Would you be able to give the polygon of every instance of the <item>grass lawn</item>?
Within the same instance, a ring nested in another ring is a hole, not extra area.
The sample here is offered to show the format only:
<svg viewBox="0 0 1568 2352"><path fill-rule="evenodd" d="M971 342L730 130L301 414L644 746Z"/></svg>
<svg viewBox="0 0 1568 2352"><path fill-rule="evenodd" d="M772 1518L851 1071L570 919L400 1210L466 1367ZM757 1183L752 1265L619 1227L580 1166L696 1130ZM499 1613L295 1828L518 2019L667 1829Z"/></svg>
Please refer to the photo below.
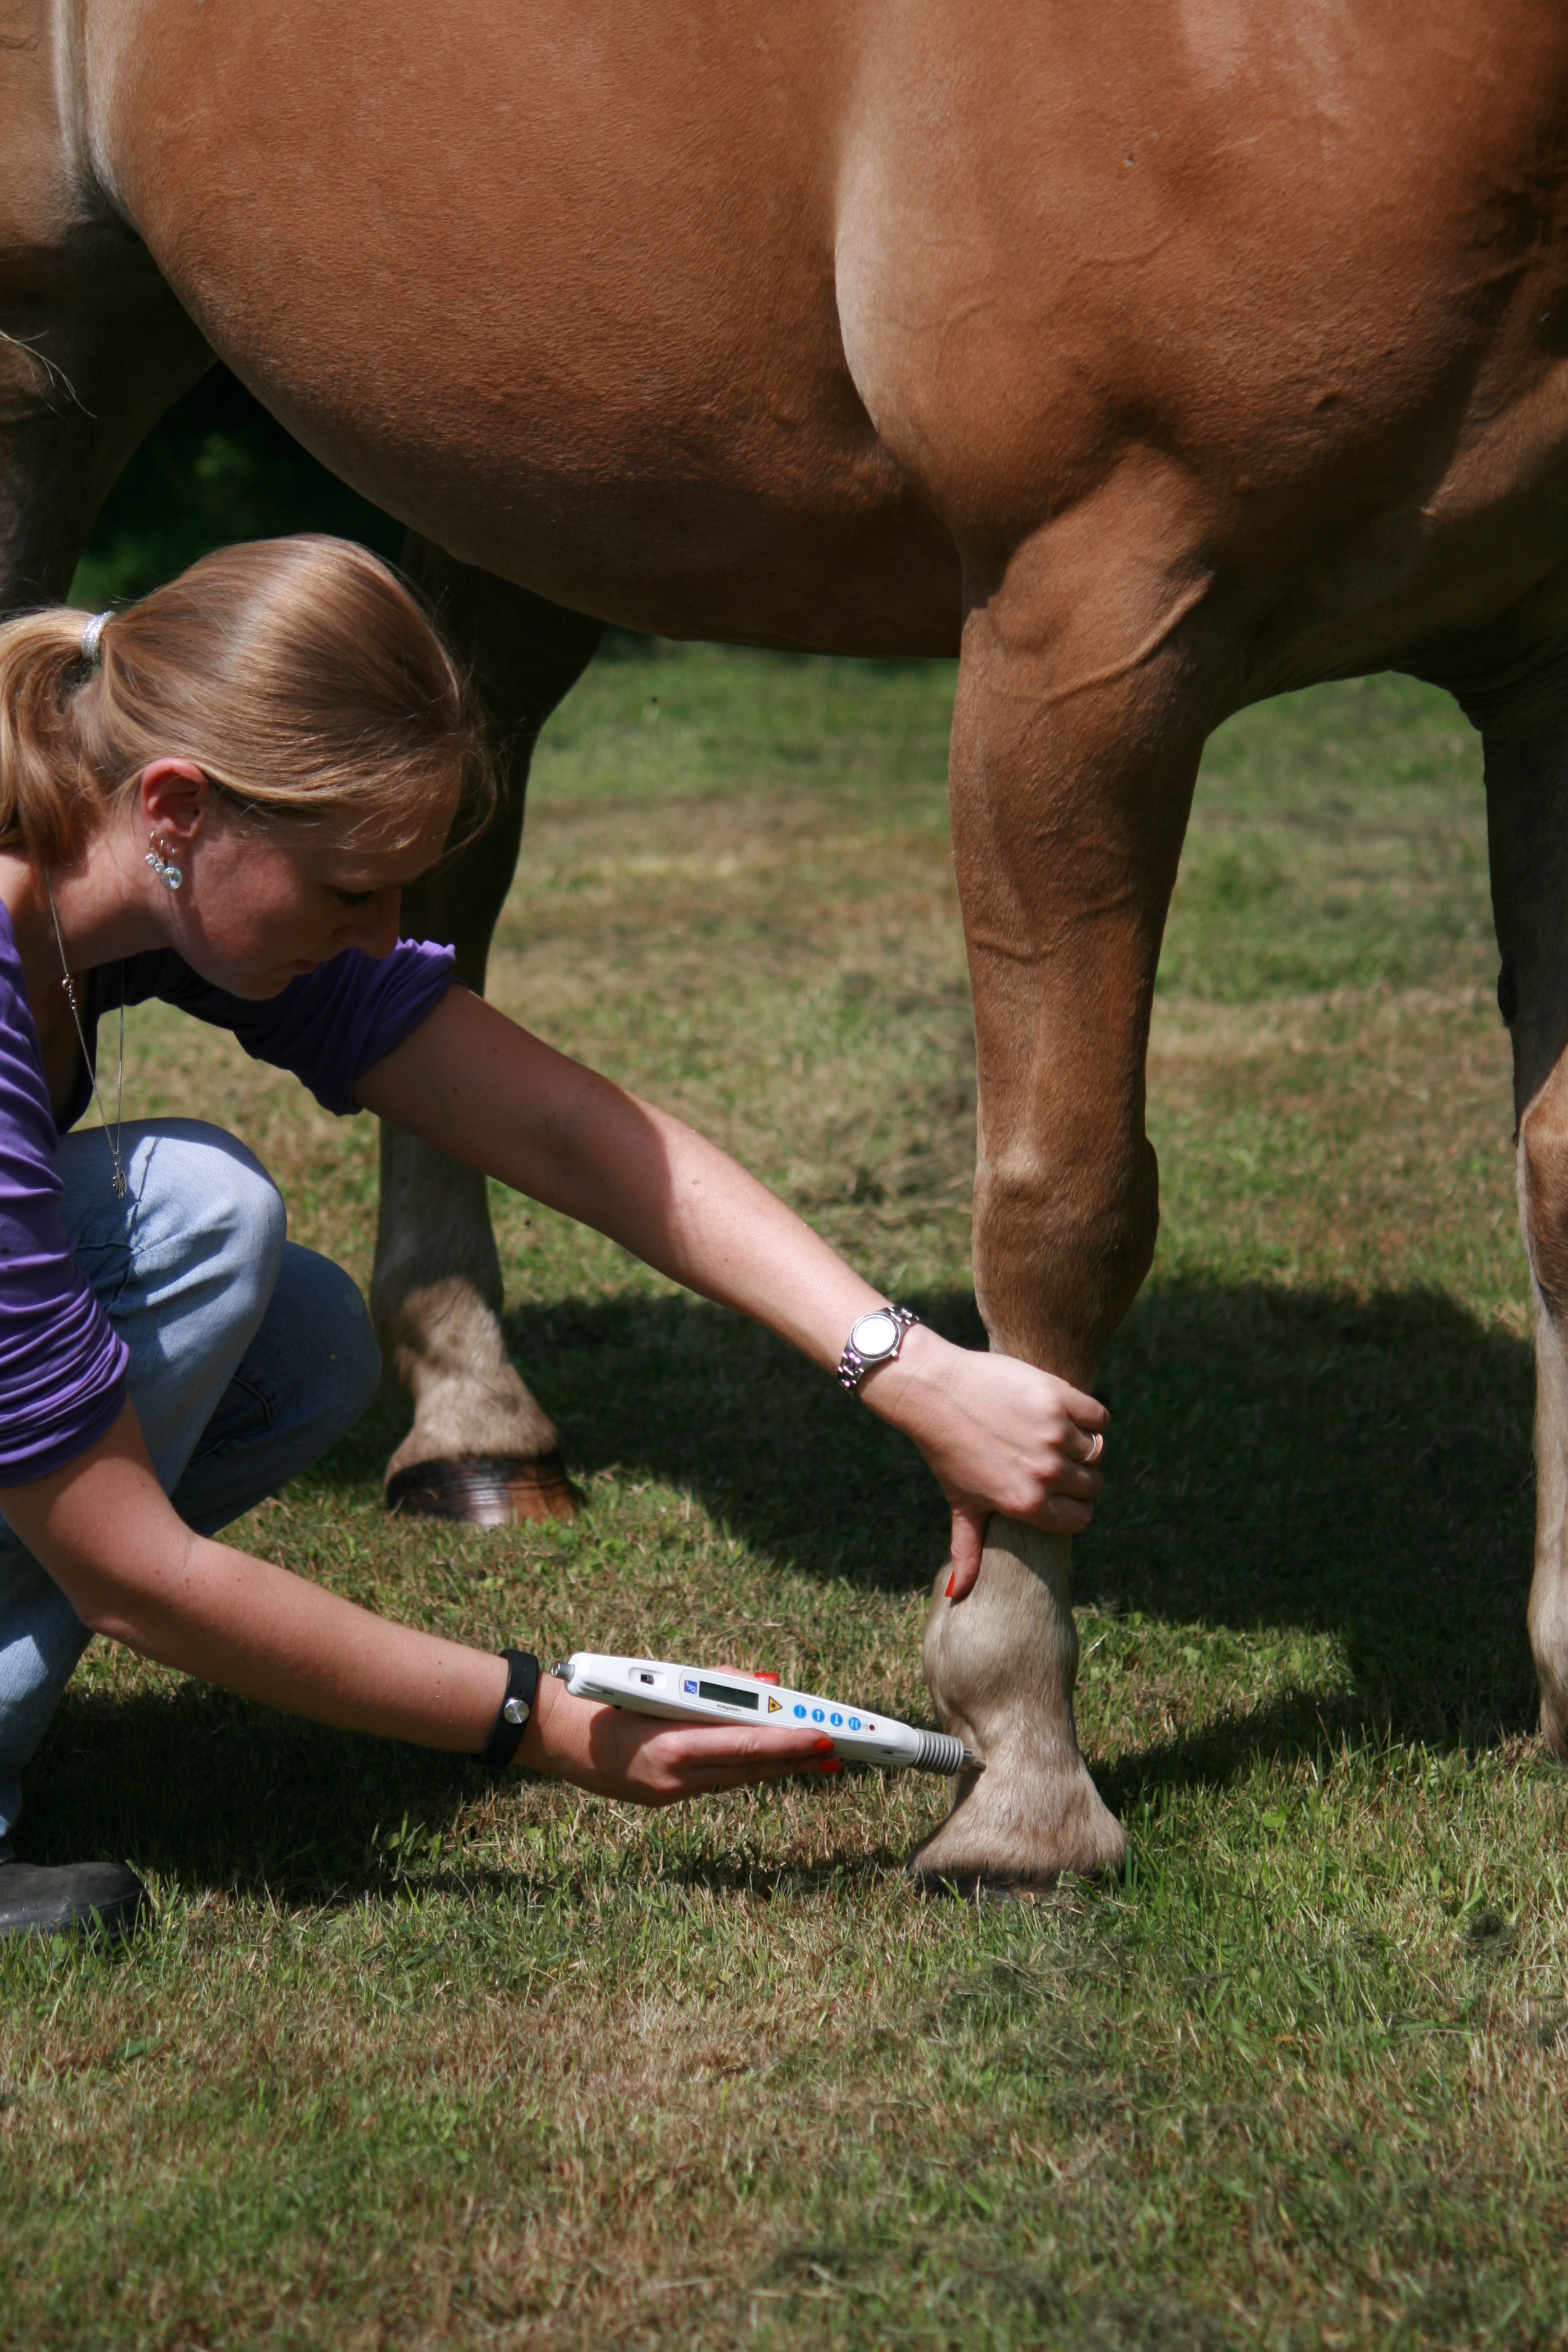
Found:
<svg viewBox="0 0 1568 2352"><path fill-rule="evenodd" d="M1164 1225L1154 1275L1106 1363L1113 1475L1079 1563L1084 1749L1132 1840L1127 1883L980 1907L916 1897L899 1863L942 1810L941 1784L864 1774L647 1817L561 1789L279 1720L94 1644L34 1771L23 1847L36 1860L125 1854L156 1884L158 1927L121 1958L13 1947L0 1958L0 2347L63 2346L1542 2346L1567 2342L1568 1778L1539 1750L1524 1619L1531 1529L1531 1373L1475 739L1441 697L1384 678L1291 698L1234 721L1210 749L1163 963L1152 1061L1151 1124L1164 1166ZM504 1007L718 1135L898 1297L969 1337L973 1050L942 788L952 671L648 648L601 662L549 729L492 984ZM497 1195L513 1340L588 1497L582 1523L478 1535L386 1521L377 1472L403 1422L398 1399L247 1526L251 1545L392 1613L480 1642L703 1653L924 1712L916 1653L943 1515L918 1457L805 1365L542 1211ZM375 1141L189 1022L133 1014L127 1109L201 1113L236 1126L279 1173L296 1233L369 1275Z"/></svg>

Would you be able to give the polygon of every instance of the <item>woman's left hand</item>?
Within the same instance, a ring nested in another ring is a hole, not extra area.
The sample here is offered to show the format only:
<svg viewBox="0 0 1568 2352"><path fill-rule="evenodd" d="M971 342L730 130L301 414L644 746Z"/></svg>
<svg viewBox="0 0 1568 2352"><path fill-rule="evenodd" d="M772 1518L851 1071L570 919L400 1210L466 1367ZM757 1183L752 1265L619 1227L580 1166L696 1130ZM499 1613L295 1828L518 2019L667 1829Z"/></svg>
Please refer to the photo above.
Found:
<svg viewBox="0 0 1568 2352"><path fill-rule="evenodd" d="M952 1512L952 1569L949 1597L958 1601L972 1589L978 1575L987 1517L995 1510L1055 1535L1072 1536L1087 1528L1104 1480L1099 1466L1110 1418L1103 1404L1049 1373L1016 1359L958 1349L924 1326L909 1332L898 1359L865 1379L861 1391L866 1402L912 1437L943 1488Z"/></svg>

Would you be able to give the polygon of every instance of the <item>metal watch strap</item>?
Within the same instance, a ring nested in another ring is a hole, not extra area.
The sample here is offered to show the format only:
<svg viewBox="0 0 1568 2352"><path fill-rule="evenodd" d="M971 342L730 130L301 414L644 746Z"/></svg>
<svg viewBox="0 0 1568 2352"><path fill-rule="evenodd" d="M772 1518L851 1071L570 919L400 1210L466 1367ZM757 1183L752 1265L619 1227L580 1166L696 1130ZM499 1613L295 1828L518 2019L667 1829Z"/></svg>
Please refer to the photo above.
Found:
<svg viewBox="0 0 1568 2352"><path fill-rule="evenodd" d="M505 1767L512 1762L533 1708L541 1673L538 1658L531 1654L510 1649L503 1653L509 1668L506 1695L480 1760L489 1767Z"/></svg>
<svg viewBox="0 0 1568 2352"><path fill-rule="evenodd" d="M856 1393L867 1370L897 1358L905 1333L921 1320L918 1314L889 1303L879 1308L869 1310L852 1326L850 1339L847 1341L837 1369L837 1377L848 1393ZM853 1343L853 1329L876 1314L886 1315L898 1328L898 1337L891 1350L868 1360L863 1358Z"/></svg>

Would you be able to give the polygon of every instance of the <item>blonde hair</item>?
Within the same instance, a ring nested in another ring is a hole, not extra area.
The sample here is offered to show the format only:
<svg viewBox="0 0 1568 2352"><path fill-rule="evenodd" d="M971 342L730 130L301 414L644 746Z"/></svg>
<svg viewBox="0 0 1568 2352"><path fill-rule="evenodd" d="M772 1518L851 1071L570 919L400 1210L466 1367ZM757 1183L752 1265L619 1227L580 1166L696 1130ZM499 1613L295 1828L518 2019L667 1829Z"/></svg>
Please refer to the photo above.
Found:
<svg viewBox="0 0 1568 2352"><path fill-rule="evenodd" d="M454 800L453 838L470 838L493 813L496 784L482 719L469 685L428 612L406 583L363 546L325 536L299 536L226 547L202 559L172 582L108 618L92 658L83 656L84 614L58 605L0 624L0 842L42 863L68 860L153 760L177 757L202 769L225 801L261 819L309 819L331 824L349 842L392 851L412 847L428 828L433 803Z"/></svg>

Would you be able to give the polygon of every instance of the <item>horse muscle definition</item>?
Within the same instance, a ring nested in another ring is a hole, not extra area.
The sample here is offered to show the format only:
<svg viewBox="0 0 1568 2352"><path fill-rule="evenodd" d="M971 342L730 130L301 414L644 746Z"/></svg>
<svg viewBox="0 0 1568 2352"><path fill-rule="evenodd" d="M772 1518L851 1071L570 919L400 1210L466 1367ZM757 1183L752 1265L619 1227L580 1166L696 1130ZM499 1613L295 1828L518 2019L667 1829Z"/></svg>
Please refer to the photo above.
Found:
<svg viewBox="0 0 1568 2352"><path fill-rule="evenodd" d="M992 1341L1085 1384L1151 1263L1158 1185L1143 1122L1143 1064L1153 976L1202 742L1228 712L1288 687L1393 666L1447 686L1484 733L1498 933L1511 972L1521 1204L1535 1280L1540 1514L1531 1622L1547 1738L1568 1748L1568 20L1557 0L1455 0L1436 16L1384 0L794 0L763 13L732 0L457 0L437 11L329 0L6 0L0 68L0 604L62 593L104 491L153 419L218 353L314 453L408 525L410 558L476 661L512 760L511 836L438 881L412 919L458 939L476 985L514 845L531 745L611 620L659 633L850 652L962 655L950 769L953 837L973 982L981 1099L974 1278ZM1123 1843L1078 1757L1068 1545L997 1520L976 1591L956 1609L936 1590L924 1657L938 1713L989 1761L918 1861L935 1878L1031 1880L1118 1862ZM561 1507L554 1439L500 1349L497 1265L479 1183L388 1134L375 1311L418 1410L393 1470L437 1507L466 1480L481 1512Z"/></svg>

